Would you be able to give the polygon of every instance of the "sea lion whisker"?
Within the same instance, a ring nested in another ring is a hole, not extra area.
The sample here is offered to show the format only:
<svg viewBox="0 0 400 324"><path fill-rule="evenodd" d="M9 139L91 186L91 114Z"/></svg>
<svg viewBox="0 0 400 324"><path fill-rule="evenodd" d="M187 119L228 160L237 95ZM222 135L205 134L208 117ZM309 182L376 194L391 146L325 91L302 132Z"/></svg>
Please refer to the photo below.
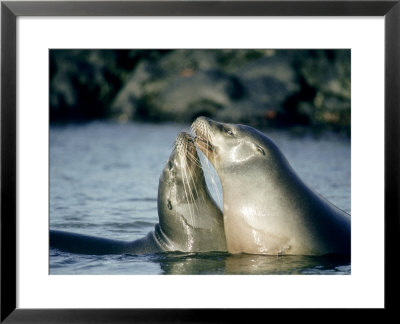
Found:
<svg viewBox="0 0 400 324"><path fill-rule="evenodd" d="M197 167L202 168L201 162L194 156L194 154L188 152L187 155L188 160L197 166Z"/></svg>
<svg viewBox="0 0 400 324"><path fill-rule="evenodd" d="M189 169L190 175L191 173L191 178L194 188L194 190L198 199L201 199L203 202L205 199L205 197L199 195L199 191L198 193L196 182L193 176L192 175L191 171ZM204 179L204 172L205 173L209 172L207 171L209 170L204 170L202 167L202 165L198 166L202 168L201 171L199 169L199 172L203 172L202 173L203 175L202 175ZM215 190L217 190L216 188Z"/></svg>
<svg viewBox="0 0 400 324"><path fill-rule="evenodd" d="M191 171L189 167L188 170L188 172L190 176L189 182L191 181L193 183L193 187L197 198L201 197L200 196L199 193L197 189L195 180ZM195 204L195 201L194 202Z"/></svg>
<svg viewBox="0 0 400 324"><path fill-rule="evenodd" d="M188 196L186 188L185 181L183 181L183 185L184 189L185 197L189 210L190 217L192 218L192 213L190 205Z"/></svg>
<svg viewBox="0 0 400 324"><path fill-rule="evenodd" d="M190 129L191 135L197 136L196 135L196 128L194 124L193 123L190 125Z"/></svg>
<svg viewBox="0 0 400 324"><path fill-rule="evenodd" d="M198 210L198 206L197 203L200 197L200 196L197 190L196 183L193 177L191 176L189 180L189 187L190 189L193 188L195 192L191 191L193 200L194 207Z"/></svg>
<svg viewBox="0 0 400 324"><path fill-rule="evenodd" d="M192 201L194 205L196 208L197 209L196 201L197 201L194 196L194 194L192 190L191 181L193 184L195 184L194 181L193 177L189 168L187 170L189 174L189 176L187 176L188 180L188 186L190 191L189 191L191 195ZM199 196L196 186L194 185L194 187L193 187L195 191L197 197Z"/></svg>
<svg viewBox="0 0 400 324"><path fill-rule="evenodd" d="M193 215L192 209L190 207L191 204L189 202L190 198L193 205L194 203L194 198L192 193L190 189L190 182L189 184L186 180L184 183L185 189L187 185L188 186L187 190L189 194L188 196L187 194L187 201L189 205L190 214L191 220L191 224L194 224L194 220ZM187 177L186 168L184 172L187 180ZM185 183L185 182L186 182L186 186Z"/></svg>
<svg viewBox="0 0 400 324"><path fill-rule="evenodd" d="M214 175L210 170L211 169L210 166L209 162L207 159L206 164L207 168L204 168L203 165L200 160L188 155L188 157L194 164L200 168L202 173L210 176L211 177L215 176ZM195 161L192 160L195 159Z"/></svg>
<svg viewBox="0 0 400 324"><path fill-rule="evenodd" d="M207 175L209 176L211 188L215 193L217 200L219 204L222 204L222 198L214 177L215 177L215 173L211 171L211 165L210 158L211 158L210 154L211 154L208 150L204 152L200 150L205 157L205 162L203 158L203 162L205 163L205 167L202 167L203 172ZM208 128L206 128L206 132L205 137L209 138L210 139L211 137L210 132Z"/></svg>
<svg viewBox="0 0 400 324"><path fill-rule="evenodd" d="M182 169L183 173L182 172L184 180L183 178L184 184L188 185L188 190L189 194L188 199L191 199L193 205L196 207L196 202L191 186L191 182L195 183L194 182L193 176L190 170L190 167L186 167ZM186 142L184 147L186 148L181 152L181 159L186 163L187 163L189 156L188 144ZM197 188L195 186L196 195L198 196ZM182 156L182 152L183 154L185 156ZM185 139L188 140L190 139Z"/></svg>

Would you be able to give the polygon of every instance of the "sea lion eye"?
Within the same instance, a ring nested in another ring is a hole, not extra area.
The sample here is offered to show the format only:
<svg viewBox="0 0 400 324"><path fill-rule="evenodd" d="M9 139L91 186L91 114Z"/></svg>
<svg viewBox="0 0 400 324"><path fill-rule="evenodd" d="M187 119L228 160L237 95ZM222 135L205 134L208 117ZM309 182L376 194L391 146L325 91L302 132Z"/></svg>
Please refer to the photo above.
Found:
<svg viewBox="0 0 400 324"><path fill-rule="evenodd" d="M257 145L256 147L257 151L264 155L265 155L265 151L259 146Z"/></svg>
<svg viewBox="0 0 400 324"><path fill-rule="evenodd" d="M224 129L226 133L230 136L234 136L234 134L232 130L226 128Z"/></svg>
<svg viewBox="0 0 400 324"><path fill-rule="evenodd" d="M173 165L171 161L170 162L169 160L168 165L170 171L173 167Z"/></svg>
<svg viewBox="0 0 400 324"><path fill-rule="evenodd" d="M172 210L172 205L170 200L167 200L167 205L168 209Z"/></svg>

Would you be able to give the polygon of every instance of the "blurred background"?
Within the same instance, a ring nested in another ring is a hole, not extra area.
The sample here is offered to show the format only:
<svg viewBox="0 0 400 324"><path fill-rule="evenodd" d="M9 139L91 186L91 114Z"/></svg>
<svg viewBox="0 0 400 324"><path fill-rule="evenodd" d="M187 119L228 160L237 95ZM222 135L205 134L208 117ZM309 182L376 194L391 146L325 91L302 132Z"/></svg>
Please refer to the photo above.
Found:
<svg viewBox="0 0 400 324"><path fill-rule="evenodd" d="M196 117L202 115L226 122L243 123L262 128L280 128L330 130L350 135L351 99L350 77L351 67L350 50L279 50L267 49L245 50L81 50L50 50L50 120L52 124L101 120L112 120L122 123L131 121L191 123Z"/></svg>

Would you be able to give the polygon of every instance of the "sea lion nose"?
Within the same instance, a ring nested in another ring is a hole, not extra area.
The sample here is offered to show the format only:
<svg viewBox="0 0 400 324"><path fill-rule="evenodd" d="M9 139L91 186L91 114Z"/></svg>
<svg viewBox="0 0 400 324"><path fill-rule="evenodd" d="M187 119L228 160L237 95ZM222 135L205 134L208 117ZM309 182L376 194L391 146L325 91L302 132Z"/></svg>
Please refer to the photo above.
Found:
<svg viewBox="0 0 400 324"><path fill-rule="evenodd" d="M180 132L177 137L176 142L179 143L189 142L193 143L193 138L189 133L182 131L184 132Z"/></svg>
<svg viewBox="0 0 400 324"><path fill-rule="evenodd" d="M196 130L197 129L203 129L211 126L217 124L217 122L207 117L201 116L197 118L196 119L192 125L192 129Z"/></svg>
<svg viewBox="0 0 400 324"><path fill-rule="evenodd" d="M175 142L180 143L185 140L187 134L185 132L181 132L177 135L176 140L177 141Z"/></svg>
<svg viewBox="0 0 400 324"><path fill-rule="evenodd" d="M196 122L205 122L210 123L214 122L213 120L209 118L204 116L199 116L201 117L197 117L195 121Z"/></svg>

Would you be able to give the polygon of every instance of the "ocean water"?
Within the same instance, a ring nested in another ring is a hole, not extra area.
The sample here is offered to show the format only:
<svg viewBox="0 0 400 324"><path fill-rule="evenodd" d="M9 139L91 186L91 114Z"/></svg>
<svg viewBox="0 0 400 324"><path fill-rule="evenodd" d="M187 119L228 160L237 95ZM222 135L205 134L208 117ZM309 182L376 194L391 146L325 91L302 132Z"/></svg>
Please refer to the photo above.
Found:
<svg viewBox="0 0 400 324"><path fill-rule="evenodd" d="M50 229L66 231L114 239L131 241L142 237L152 230L158 221L157 208L158 180L165 163L171 152L175 138L180 131L189 131L191 125L130 123L122 124L103 122L95 122L86 124L50 126ZM72 254L49 248L50 274L183 274L351 274L350 260L336 257L235 255L227 253L166 253L147 255L107 255L101 256ZM316 136L309 134L298 136L282 131L273 131L266 133L281 149L295 170L306 183L317 192L345 211L351 214L350 179L350 139L339 135L329 133ZM222 205L220 184L216 189L209 187L217 202ZM216 174L212 177L218 182Z"/></svg>

